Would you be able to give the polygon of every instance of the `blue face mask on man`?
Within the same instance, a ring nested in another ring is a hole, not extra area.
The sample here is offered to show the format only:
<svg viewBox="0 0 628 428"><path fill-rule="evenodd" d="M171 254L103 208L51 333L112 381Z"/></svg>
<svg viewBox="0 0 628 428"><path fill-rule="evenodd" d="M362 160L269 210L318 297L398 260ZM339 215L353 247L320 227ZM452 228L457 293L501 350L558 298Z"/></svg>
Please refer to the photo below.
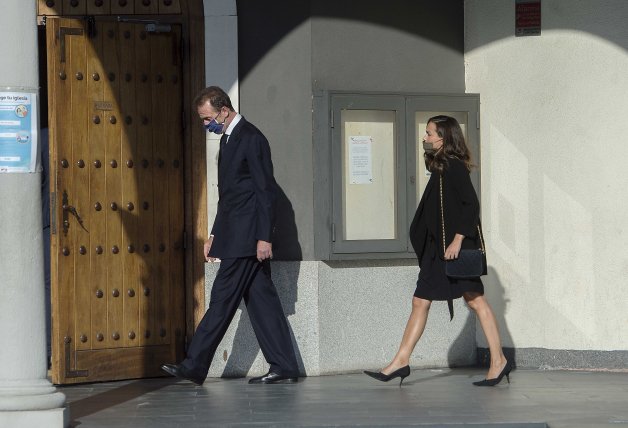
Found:
<svg viewBox="0 0 628 428"><path fill-rule="evenodd" d="M216 134L222 134L224 131L224 127L227 116L223 121L223 123L218 123L216 119L217 118L212 119L206 126L205 124L205 128L208 132L212 132Z"/></svg>

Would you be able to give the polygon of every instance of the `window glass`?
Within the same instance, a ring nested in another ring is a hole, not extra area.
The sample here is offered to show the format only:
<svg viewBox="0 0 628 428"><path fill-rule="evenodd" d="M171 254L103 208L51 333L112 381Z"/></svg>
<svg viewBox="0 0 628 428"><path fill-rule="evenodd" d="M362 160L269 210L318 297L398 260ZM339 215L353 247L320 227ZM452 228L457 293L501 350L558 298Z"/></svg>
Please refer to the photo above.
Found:
<svg viewBox="0 0 628 428"><path fill-rule="evenodd" d="M387 110L348 110L342 109L341 115L342 166L343 186L342 194L343 200L343 240L380 240L397 239L397 229L396 170L395 166L396 152L395 146L396 136L396 112Z"/></svg>

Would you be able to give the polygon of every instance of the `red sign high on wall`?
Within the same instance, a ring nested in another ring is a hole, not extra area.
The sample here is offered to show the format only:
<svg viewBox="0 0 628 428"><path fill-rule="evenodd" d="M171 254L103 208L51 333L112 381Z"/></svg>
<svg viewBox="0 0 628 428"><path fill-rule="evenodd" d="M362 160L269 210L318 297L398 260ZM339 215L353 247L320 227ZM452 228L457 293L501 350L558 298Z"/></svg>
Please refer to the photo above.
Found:
<svg viewBox="0 0 628 428"><path fill-rule="evenodd" d="M516 0L515 10L516 12L515 20L516 24L515 33L517 37L522 36L541 35L541 0Z"/></svg>

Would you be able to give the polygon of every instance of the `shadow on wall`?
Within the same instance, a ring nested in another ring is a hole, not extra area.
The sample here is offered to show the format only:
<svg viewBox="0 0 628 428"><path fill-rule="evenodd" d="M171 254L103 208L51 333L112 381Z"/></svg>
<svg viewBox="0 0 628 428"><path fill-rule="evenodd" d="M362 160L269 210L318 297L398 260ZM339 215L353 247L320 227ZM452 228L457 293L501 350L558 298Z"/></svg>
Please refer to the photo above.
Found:
<svg viewBox="0 0 628 428"><path fill-rule="evenodd" d="M508 360L512 362L516 368L516 351L513 345L513 340L507 324L505 316L510 299L506 298L505 288L501 281L497 272L493 267L489 266L488 270L488 274L484 281L485 293L495 315L499 329L500 337L504 353ZM482 367L488 367L490 364L490 353L488 348L477 347L477 364ZM478 328L481 329L478 322Z"/></svg>
<svg viewBox="0 0 628 428"><path fill-rule="evenodd" d="M276 213L275 226L273 240L273 256L275 260L290 261L298 261L302 260L302 250L298 238L298 232L295 220L295 214L291 203L281 187L277 185L278 191L276 206Z"/></svg>
<svg viewBox="0 0 628 428"><path fill-rule="evenodd" d="M379 26L393 28L399 31L430 40L458 52L464 52L464 4L462 0L443 0L428 2L419 2L408 0L387 3L385 8L381 7L382 3L378 0L360 0L360 7L356 7L352 2L339 2L335 0L322 0L299 2L291 2L290 8L281 2L274 2L254 0L237 0L237 11L239 26L245 28L249 27L248 23L263 22L273 22L265 27L264 36L255 38L255 46L246 44L239 47L239 67L240 81L245 80L247 76L264 57L271 50L287 35L304 22L312 18L322 18L343 19L374 24ZM450 31L442 31L442 23L430 18L443 16L454 17L455 22L447 24ZM422 22L419 26L417 18Z"/></svg>
<svg viewBox="0 0 628 428"><path fill-rule="evenodd" d="M463 315L467 318L463 321L463 326L455 340L451 344L449 348L447 357L448 367L452 368L469 366L469 361L476 361L476 346L471 346L469 355L460 352L461 349L469 348L469 337L473 337L473 342L475 342L476 332L476 317L472 310L465 313L467 314L462 314L458 310L454 316L459 316Z"/></svg>
<svg viewBox="0 0 628 428"><path fill-rule="evenodd" d="M302 259L302 252L298 237L294 211L290 201L279 185L276 211L275 230L273 240L273 261L296 261ZM248 314L241 303L240 310L242 311L234 337L232 348L222 375L224 377L237 377L245 375L250 371L260 350L259 345L255 336ZM295 263L282 263L279 269L271 263L271 267L274 271L272 276L274 284L277 289L286 316L294 315L296 311L296 303L298 296L299 265ZM293 346L299 366L299 370L302 375L306 374L302 357L292 328L289 323Z"/></svg>

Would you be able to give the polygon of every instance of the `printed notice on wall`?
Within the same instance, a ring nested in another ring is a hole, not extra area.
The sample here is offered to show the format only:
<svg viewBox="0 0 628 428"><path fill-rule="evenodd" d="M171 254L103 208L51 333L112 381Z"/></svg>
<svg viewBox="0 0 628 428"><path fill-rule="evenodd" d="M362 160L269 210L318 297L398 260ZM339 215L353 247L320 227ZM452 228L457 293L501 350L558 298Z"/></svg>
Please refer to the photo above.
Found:
<svg viewBox="0 0 628 428"><path fill-rule="evenodd" d="M23 172L35 172L37 164L37 134L38 130L37 111L37 92L0 91L0 173Z"/></svg>
<svg viewBox="0 0 628 428"><path fill-rule="evenodd" d="M350 184L370 184L373 182L372 169L372 137L368 136L349 136L349 152L350 174Z"/></svg>

